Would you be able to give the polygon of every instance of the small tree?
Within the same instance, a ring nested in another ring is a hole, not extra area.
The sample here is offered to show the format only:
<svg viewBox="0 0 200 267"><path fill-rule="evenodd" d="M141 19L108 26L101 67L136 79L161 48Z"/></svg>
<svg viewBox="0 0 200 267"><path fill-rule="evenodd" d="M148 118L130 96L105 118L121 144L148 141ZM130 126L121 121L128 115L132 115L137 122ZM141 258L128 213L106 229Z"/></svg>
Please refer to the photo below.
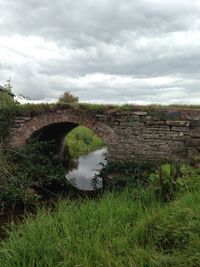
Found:
<svg viewBox="0 0 200 267"><path fill-rule="evenodd" d="M65 91L64 94L59 97L58 102L58 103L63 104L73 103L77 103L79 102L79 98L78 97L73 95L70 91Z"/></svg>
<svg viewBox="0 0 200 267"><path fill-rule="evenodd" d="M9 78L6 82L6 83L3 88L4 89L0 91L0 109L11 108L15 106L17 102L14 99L14 94L12 92L12 88L11 81Z"/></svg>
<svg viewBox="0 0 200 267"><path fill-rule="evenodd" d="M9 93L5 91L6 92L1 92L0 95L0 109L9 108L13 107L17 104L16 103L13 98L9 95Z"/></svg>
<svg viewBox="0 0 200 267"><path fill-rule="evenodd" d="M10 94L12 92L12 88L11 81L9 78L6 82L6 85L5 83L4 87Z"/></svg>

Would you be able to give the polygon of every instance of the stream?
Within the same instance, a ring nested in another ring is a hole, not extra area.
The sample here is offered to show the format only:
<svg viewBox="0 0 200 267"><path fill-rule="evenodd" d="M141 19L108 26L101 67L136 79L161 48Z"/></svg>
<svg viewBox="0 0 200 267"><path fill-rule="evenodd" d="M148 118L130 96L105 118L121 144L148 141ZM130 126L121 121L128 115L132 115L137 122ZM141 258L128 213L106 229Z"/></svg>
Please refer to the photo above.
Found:
<svg viewBox="0 0 200 267"><path fill-rule="evenodd" d="M92 190L99 189L102 187L102 180L103 179L99 178L94 179L95 176L98 175L102 167L102 163L103 164L107 163L106 162L107 147L106 149L105 147L89 153L85 155L80 156L77 160L72 160L70 166L70 170L66 170L65 176L72 184L73 185L80 190L84 190L88 191Z"/></svg>

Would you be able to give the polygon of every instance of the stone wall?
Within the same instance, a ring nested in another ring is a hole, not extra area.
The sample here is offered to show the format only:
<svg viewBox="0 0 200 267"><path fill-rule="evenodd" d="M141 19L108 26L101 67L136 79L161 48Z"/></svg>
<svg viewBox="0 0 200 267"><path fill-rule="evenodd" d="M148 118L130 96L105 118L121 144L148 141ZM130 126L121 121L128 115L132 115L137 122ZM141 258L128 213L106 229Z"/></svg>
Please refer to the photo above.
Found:
<svg viewBox="0 0 200 267"><path fill-rule="evenodd" d="M104 139L108 147L109 159L131 160L163 160L177 158L186 158L189 156L199 156L200 148L200 109L161 109L157 108L156 110L140 111L120 111L115 109L93 114L85 111L75 110L60 110L31 117L18 117L9 137L5 140L4 145L16 147L24 144L28 138L32 136L37 131L47 126L62 123L74 123L74 125L83 125L91 129L97 134Z"/></svg>
<svg viewBox="0 0 200 267"><path fill-rule="evenodd" d="M120 140L121 146L118 150L120 152L116 153L117 147L113 147L111 152L113 158L123 159L144 160L162 160L178 158L186 158L190 156L200 156L200 110L176 109L169 109L167 110L157 110L157 112L144 112L140 111L136 112L123 112L113 113L106 118L107 122L114 131Z"/></svg>

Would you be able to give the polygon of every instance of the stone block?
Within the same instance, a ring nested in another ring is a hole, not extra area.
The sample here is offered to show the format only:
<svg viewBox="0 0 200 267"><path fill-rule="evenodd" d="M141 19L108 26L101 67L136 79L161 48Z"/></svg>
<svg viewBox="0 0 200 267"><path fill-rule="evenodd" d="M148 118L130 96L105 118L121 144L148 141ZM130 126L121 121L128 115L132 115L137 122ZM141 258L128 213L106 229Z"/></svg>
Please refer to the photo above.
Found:
<svg viewBox="0 0 200 267"><path fill-rule="evenodd" d="M146 116L147 114L147 112L139 111L137 111L132 113L135 115L140 116Z"/></svg>

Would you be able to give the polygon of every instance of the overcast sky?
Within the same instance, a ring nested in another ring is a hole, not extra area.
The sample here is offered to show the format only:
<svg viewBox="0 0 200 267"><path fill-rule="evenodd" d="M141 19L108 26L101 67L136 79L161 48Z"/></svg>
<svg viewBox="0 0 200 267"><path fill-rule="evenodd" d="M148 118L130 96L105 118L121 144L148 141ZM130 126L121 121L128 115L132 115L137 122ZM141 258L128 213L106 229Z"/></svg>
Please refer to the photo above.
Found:
<svg viewBox="0 0 200 267"><path fill-rule="evenodd" d="M3 85L6 81L10 77L15 92L28 96L34 100L48 100L57 99L66 89L78 96L81 101L93 102L144 103L200 103L200 0L194 0L48 0L0 0L0 84Z"/></svg>

